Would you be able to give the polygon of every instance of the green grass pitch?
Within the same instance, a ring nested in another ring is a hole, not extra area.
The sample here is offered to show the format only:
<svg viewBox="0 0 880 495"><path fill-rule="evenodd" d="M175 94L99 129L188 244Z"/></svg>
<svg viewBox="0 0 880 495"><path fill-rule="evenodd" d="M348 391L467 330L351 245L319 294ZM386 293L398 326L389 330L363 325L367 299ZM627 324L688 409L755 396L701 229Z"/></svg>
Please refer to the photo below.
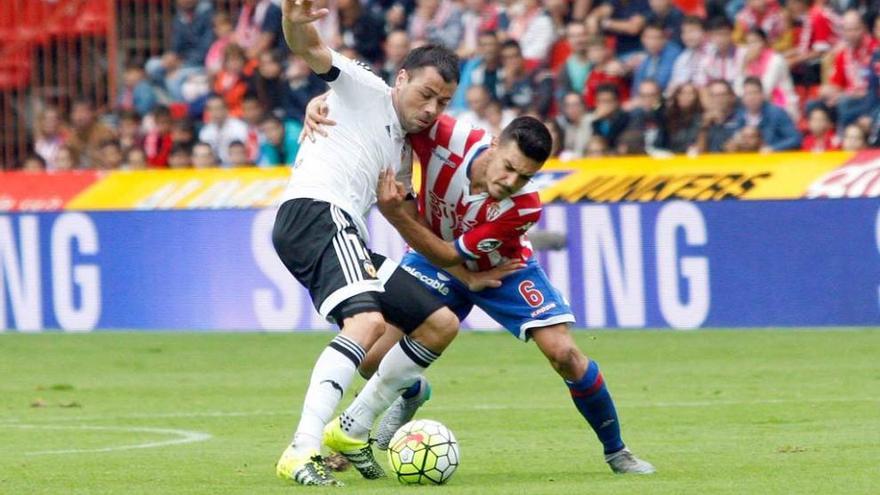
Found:
<svg viewBox="0 0 880 495"><path fill-rule="evenodd" d="M429 372L435 394L419 416L442 421L458 436L463 464L445 487L402 487L392 480L365 481L352 470L339 475L348 485L338 493L551 494L705 494L880 493L880 330L871 330L719 331L613 331L576 333L580 346L600 363L620 414L625 440L633 451L654 463L660 472L652 477L614 476L603 462L599 443L571 405L566 389L532 344L523 344L503 333L464 333ZM331 334L244 334L100 333L81 335L0 335L0 494L277 494L309 491L275 479L273 465L295 427L310 367Z"/></svg>

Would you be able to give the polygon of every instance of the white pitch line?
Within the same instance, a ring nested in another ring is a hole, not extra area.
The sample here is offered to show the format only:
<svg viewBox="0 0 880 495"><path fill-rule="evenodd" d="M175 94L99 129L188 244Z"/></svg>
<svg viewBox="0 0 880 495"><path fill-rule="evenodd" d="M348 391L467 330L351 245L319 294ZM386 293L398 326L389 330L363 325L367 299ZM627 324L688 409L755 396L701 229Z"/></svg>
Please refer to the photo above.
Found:
<svg viewBox="0 0 880 495"><path fill-rule="evenodd" d="M803 404L815 404L857 402L880 403L880 397L845 398L823 397L807 397L803 398L742 400L713 400L642 403L621 401L618 406L624 409L649 408L690 408L786 404L798 403ZM297 417L297 411L293 409L283 411L268 411L264 410L246 411L207 411L155 413L140 413L124 415L90 416L59 418L52 418L52 421L101 421L135 419L197 418L224 417L251 417L282 416ZM477 411L500 410L543 410L568 409L572 407L567 401L561 400L556 404L525 405L475 404L467 406L428 405L432 411ZM21 418L0 418L4 422L19 422ZM1 422L0 427L5 426ZM16 426L12 424L6 426Z"/></svg>
<svg viewBox="0 0 880 495"><path fill-rule="evenodd" d="M142 427L100 426L76 425L46 425L24 424L0 424L0 427L26 429L55 430L83 430L106 431L117 431L133 433L150 433L176 436L177 438L167 440L92 449L70 449L30 452L24 455L31 456L111 452L125 450L154 448L192 443L205 441L213 437L209 434L201 432L177 429Z"/></svg>

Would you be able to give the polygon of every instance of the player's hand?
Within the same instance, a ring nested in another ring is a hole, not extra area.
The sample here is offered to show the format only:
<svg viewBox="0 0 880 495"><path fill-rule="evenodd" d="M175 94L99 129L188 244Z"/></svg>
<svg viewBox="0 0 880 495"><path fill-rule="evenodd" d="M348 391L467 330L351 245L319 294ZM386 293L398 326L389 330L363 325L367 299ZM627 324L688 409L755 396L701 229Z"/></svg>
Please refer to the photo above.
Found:
<svg viewBox="0 0 880 495"><path fill-rule="evenodd" d="M380 174L377 186L377 204L380 211L384 216L390 220L400 213L405 202L407 193L403 184L396 180L394 172L390 169L386 168Z"/></svg>
<svg viewBox="0 0 880 495"><path fill-rule="evenodd" d="M478 272L472 272L467 284L470 291L477 292L490 288L497 288L501 286L504 278L522 269L526 266L521 260L508 260L489 270Z"/></svg>
<svg viewBox="0 0 880 495"><path fill-rule="evenodd" d="M320 135L326 137L328 136L325 126L336 126L336 121L327 118L329 111L329 107L327 103L327 93L317 96L310 101L307 106L303 125L303 129L299 137L299 142L301 143L308 138L311 142L315 142L316 135Z"/></svg>
<svg viewBox="0 0 880 495"><path fill-rule="evenodd" d="M297 24L305 24L313 22L326 16L329 14L329 10L325 8L314 10L314 0L283 0L282 7L283 18L292 23Z"/></svg>

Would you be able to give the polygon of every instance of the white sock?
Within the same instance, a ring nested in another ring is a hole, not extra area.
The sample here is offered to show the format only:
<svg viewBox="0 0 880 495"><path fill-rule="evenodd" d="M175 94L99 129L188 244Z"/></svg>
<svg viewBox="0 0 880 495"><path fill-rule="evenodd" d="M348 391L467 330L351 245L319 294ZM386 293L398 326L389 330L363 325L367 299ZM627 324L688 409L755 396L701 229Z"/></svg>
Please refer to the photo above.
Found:
<svg viewBox="0 0 880 495"><path fill-rule="evenodd" d="M383 358L376 372L353 402L343 413L341 417L343 428L349 436L359 440L367 440L371 429L377 417L388 408L395 399L412 384L439 355L425 347L420 343L405 336L396 346L392 347Z"/></svg>
<svg viewBox="0 0 880 495"><path fill-rule="evenodd" d="M350 384L357 368L363 360L365 352L361 346L352 340L340 334L335 337L319 357L313 369L308 390L305 397L301 418L292 442L293 447L299 455L321 450L323 428L332 418L336 408L344 393Z"/></svg>

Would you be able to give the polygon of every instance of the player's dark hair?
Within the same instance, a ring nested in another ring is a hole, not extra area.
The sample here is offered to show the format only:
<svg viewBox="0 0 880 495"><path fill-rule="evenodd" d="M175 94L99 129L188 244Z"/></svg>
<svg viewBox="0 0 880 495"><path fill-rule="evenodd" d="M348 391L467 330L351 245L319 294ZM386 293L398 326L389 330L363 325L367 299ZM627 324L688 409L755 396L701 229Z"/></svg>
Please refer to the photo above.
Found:
<svg viewBox="0 0 880 495"><path fill-rule="evenodd" d="M499 143L504 144L511 141L515 142L522 153L529 158L540 163L545 162L550 156L552 149L552 137L546 126L539 120L533 117L527 116L522 116L516 118L504 128L499 138Z"/></svg>
<svg viewBox="0 0 880 495"><path fill-rule="evenodd" d="M460 63L459 57L454 52L443 46L434 44L427 44L410 51L404 59L400 68L410 73L422 68L429 67L434 67L446 83L452 82L459 83L460 73L459 67Z"/></svg>

